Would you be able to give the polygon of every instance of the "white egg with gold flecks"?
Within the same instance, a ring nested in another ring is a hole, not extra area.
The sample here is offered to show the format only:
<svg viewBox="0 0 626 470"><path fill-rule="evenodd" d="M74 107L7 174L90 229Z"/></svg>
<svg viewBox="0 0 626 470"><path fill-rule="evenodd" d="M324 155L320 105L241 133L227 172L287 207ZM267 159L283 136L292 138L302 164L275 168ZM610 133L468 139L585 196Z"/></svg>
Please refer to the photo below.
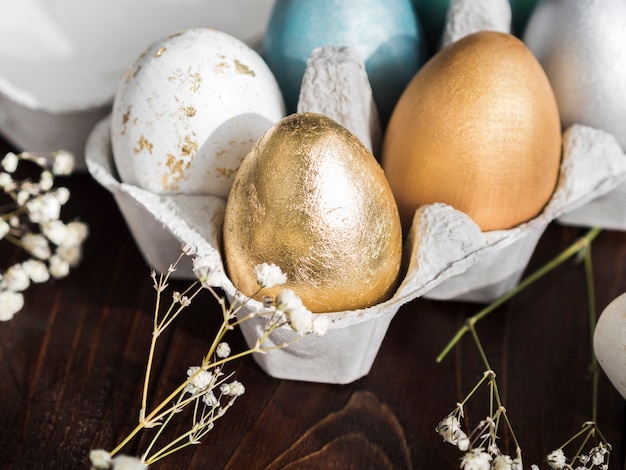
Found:
<svg viewBox="0 0 626 470"><path fill-rule="evenodd" d="M236 172L242 160L259 137L285 114L283 100L275 78L261 57L249 46L232 36L216 30L198 28L179 31L152 44L128 69L119 87L114 100L111 119L111 135L114 158L121 180L159 194L209 194L226 198Z"/></svg>

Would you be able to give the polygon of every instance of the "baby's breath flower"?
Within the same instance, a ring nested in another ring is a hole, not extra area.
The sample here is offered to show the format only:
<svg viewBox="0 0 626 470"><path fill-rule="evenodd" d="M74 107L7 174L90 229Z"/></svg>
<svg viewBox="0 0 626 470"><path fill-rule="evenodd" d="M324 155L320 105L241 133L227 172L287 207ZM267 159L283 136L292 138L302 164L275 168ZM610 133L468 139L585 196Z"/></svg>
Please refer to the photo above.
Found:
<svg viewBox="0 0 626 470"><path fill-rule="evenodd" d="M459 433L462 432L459 421L457 417L452 415L449 415L445 418L436 426L435 431L442 437L444 441L454 445L457 445Z"/></svg>
<svg viewBox="0 0 626 470"><path fill-rule="evenodd" d="M188 297L183 295L179 292L175 291L174 293L173 291L172 298L174 303L180 303L182 307L186 307L190 305L191 301Z"/></svg>
<svg viewBox="0 0 626 470"><path fill-rule="evenodd" d="M466 434L463 431L459 431L458 441L457 442L457 446L460 451L465 452L469 450L470 445L470 441Z"/></svg>
<svg viewBox="0 0 626 470"><path fill-rule="evenodd" d="M13 180L10 174L9 174L5 172L0 172L0 188L7 188L11 185L13 184Z"/></svg>
<svg viewBox="0 0 626 470"><path fill-rule="evenodd" d="M491 470L512 470L513 466L513 462L509 455L497 455L493 460L491 464Z"/></svg>
<svg viewBox="0 0 626 470"><path fill-rule="evenodd" d="M70 268L70 264L58 254L50 256L49 263L49 271L52 277L59 279L64 277L68 275Z"/></svg>
<svg viewBox="0 0 626 470"><path fill-rule="evenodd" d="M290 310L299 308L303 305L301 300L295 293L292 289L284 289L277 295L276 302L276 308L282 311L286 312Z"/></svg>
<svg viewBox="0 0 626 470"><path fill-rule="evenodd" d="M42 191L46 191L50 190L53 186L54 180L53 176L51 172L46 170L41 173L39 182L39 186Z"/></svg>
<svg viewBox="0 0 626 470"><path fill-rule="evenodd" d="M202 402L207 406L211 408L213 408L219 405L219 401L212 390L209 390L202 395Z"/></svg>
<svg viewBox="0 0 626 470"><path fill-rule="evenodd" d="M45 260L49 258L52 254L46 237L40 234L27 233L22 236L22 243L25 249L31 254L37 258Z"/></svg>
<svg viewBox="0 0 626 470"><path fill-rule="evenodd" d="M185 391L191 395L195 395L200 393L209 388L212 382L214 377L212 373L207 371L202 371L186 386ZM188 368L187 373L189 378L201 368L197 366L193 366Z"/></svg>
<svg viewBox="0 0 626 470"><path fill-rule="evenodd" d="M461 469L466 470L489 470L492 457L481 448L475 448L477 449L472 449L465 454L461 461Z"/></svg>
<svg viewBox="0 0 626 470"><path fill-rule="evenodd" d="M10 226L4 219L0 218L0 239L4 238L7 233L9 233L11 227Z"/></svg>
<svg viewBox="0 0 626 470"><path fill-rule="evenodd" d="M494 456L502 455L501 454L500 449L499 449L497 444L493 441L487 448L487 452ZM482 437L487 438L491 436L488 434L486 434ZM494 429L494 434L495 432L495 427Z"/></svg>
<svg viewBox="0 0 626 470"><path fill-rule="evenodd" d="M2 284L5 289L15 292L19 292L24 290L28 288L30 284L30 279L27 272L21 264L17 264L10 267L6 272L3 278Z"/></svg>
<svg viewBox="0 0 626 470"><path fill-rule="evenodd" d="M90 460L92 464L92 470L105 470L110 468L112 464L112 460L109 452L101 449L97 449L91 451L89 455Z"/></svg>
<svg viewBox="0 0 626 470"><path fill-rule="evenodd" d="M59 245L66 247L72 247L81 245L84 242L88 235L88 228L86 224L81 222L74 221L66 225L66 233L64 237Z"/></svg>
<svg viewBox="0 0 626 470"><path fill-rule="evenodd" d="M17 155L12 152L8 152L4 157L0 163L3 168L6 172L11 173L15 172L17 168L19 160Z"/></svg>
<svg viewBox="0 0 626 470"><path fill-rule="evenodd" d="M16 199L18 206L24 206L28 201L30 197L30 193L28 191L24 190L20 190L17 194Z"/></svg>
<svg viewBox="0 0 626 470"><path fill-rule="evenodd" d="M148 467L144 462L137 458L125 455L118 455L112 459L112 470L146 470Z"/></svg>
<svg viewBox="0 0 626 470"><path fill-rule="evenodd" d="M301 307L292 309L286 312L288 320L289 325L297 332L301 334L309 333L312 329L313 323L313 315L307 308L302 305Z"/></svg>
<svg viewBox="0 0 626 470"><path fill-rule="evenodd" d="M287 321L293 330L301 334L305 334L311 331L313 326L313 315L303 304L300 298L296 295L294 291L290 289L284 289L277 295L276 302L276 308L284 312L287 317Z"/></svg>
<svg viewBox="0 0 626 470"><path fill-rule="evenodd" d="M52 168L52 172L56 175L68 175L73 172L74 166L74 156L70 152L64 151L58 151L54 156L54 160Z"/></svg>
<svg viewBox="0 0 626 470"><path fill-rule="evenodd" d="M315 315L314 320L313 318L312 333L318 336L322 336L326 334L330 326L330 321L327 316L319 314L321 315Z"/></svg>
<svg viewBox="0 0 626 470"><path fill-rule="evenodd" d="M193 261L193 271L195 276L199 280L203 287L210 287L219 286L220 280L217 269L207 257L196 257Z"/></svg>
<svg viewBox="0 0 626 470"><path fill-rule="evenodd" d="M30 259L23 262L22 266L28 275L32 282L39 283L47 282L49 280L50 276L47 266L41 260Z"/></svg>
<svg viewBox="0 0 626 470"><path fill-rule="evenodd" d="M547 462L550 467L554 469L559 470L563 469L567 463L565 455L562 449L556 449L548 454L547 458Z"/></svg>
<svg viewBox="0 0 626 470"><path fill-rule="evenodd" d="M521 458L514 458L511 465L511 470L523 470L523 466Z"/></svg>
<svg viewBox="0 0 626 470"><path fill-rule="evenodd" d="M68 189L64 187L58 187L55 192L48 194L51 194L59 203L61 205L65 204L69 199L70 195L70 193Z"/></svg>
<svg viewBox="0 0 626 470"><path fill-rule="evenodd" d="M43 234L53 243L56 245L61 245L66 237L67 228L64 222L60 220L51 220L45 222L41 225Z"/></svg>
<svg viewBox="0 0 626 470"><path fill-rule="evenodd" d="M596 466L601 467L605 462L605 457L609 454L609 450L605 444L601 442L599 445L591 449L589 453L589 458L592 464Z"/></svg>
<svg viewBox="0 0 626 470"><path fill-rule="evenodd" d="M216 355L221 358L225 358L229 356L231 352L231 349L228 343L224 342L220 342L217 347L216 350Z"/></svg>
<svg viewBox="0 0 626 470"><path fill-rule="evenodd" d="M21 310L24 304L24 300L23 295L19 292L15 292L8 290L0 291L0 321L7 321L13 318L14 315Z"/></svg>
<svg viewBox="0 0 626 470"><path fill-rule="evenodd" d="M263 263L255 266L254 270L258 285L264 288L271 288L277 285L284 284L287 280L287 276L282 271L280 267L271 263Z"/></svg>
<svg viewBox="0 0 626 470"><path fill-rule="evenodd" d="M82 259L82 248L79 244L75 246L61 246L57 247L55 254L62 260L66 262L69 266L74 267L78 265Z"/></svg>
<svg viewBox="0 0 626 470"><path fill-rule="evenodd" d="M26 206L30 220L34 223L44 223L53 220L59 219L60 211L62 204L56 196L56 193L46 193L27 202L25 200L20 204L20 195L18 192L18 204Z"/></svg>
<svg viewBox="0 0 626 470"><path fill-rule="evenodd" d="M241 382L237 381L232 381L234 382L222 384L220 387L220 390L224 395L229 396L233 396L237 397L243 395L245 392L245 387Z"/></svg>

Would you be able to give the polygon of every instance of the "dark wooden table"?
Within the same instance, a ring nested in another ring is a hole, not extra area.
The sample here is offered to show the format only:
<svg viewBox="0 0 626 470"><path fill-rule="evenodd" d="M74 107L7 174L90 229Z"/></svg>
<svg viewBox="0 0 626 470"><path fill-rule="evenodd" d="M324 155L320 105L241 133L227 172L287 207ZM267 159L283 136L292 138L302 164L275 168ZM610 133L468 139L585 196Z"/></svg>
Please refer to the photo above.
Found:
<svg viewBox="0 0 626 470"><path fill-rule="evenodd" d="M89 224L91 233L86 243L83 263L66 278L27 289L25 308L10 321L0 324L0 469L89 469L88 454L92 448L112 448L136 425L143 375L150 338L154 297L148 270L111 196L85 173L62 180L73 194L63 214L64 219L79 218ZM344 386L278 380L266 375L249 356L233 365L247 391L201 443L161 462L161 469L291 469L336 468L451 469L459 467L460 452L442 441L433 428L475 384L484 369L472 340L467 335L441 364L435 358L468 316L478 312L479 305L418 299L403 307L394 319L369 376ZM574 434L591 415L590 346L583 268L569 261L479 322L478 331L497 377L504 404L522 447L526 467L535 462L545 468L544 456ZM188 366L198 363L219 323L217 304L207 297L198 300L164 337L154 362L160 385L153 398L161 398L184 378ZM593 245L598 312L626 289L626 233L603 231ZM614 448L610 467L624 469L625 401L601 374L597 423ZM584 233L585 229L551 225L540 241L527 271L541 266ZM17 260L20 251L3 242L0 252L0 268ZM480 420L484 399L468 406L468 420ZM234 350L245 346L239 332L234 330L229 338ZM134 440L124 451L131 454L146 441ZM510 436L504 431L501 446L511 445ZM2 154L11 147L2 141Z"/></svg>

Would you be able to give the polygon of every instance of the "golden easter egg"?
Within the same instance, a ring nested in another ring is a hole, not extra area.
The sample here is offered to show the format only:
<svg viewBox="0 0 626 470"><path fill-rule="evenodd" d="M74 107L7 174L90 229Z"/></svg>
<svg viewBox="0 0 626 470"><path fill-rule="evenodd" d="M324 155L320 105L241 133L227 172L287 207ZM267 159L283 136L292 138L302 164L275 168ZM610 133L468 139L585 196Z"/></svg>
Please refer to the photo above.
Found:
<svg viewBox="0 0 626 470"><path fill-rule="evenodd" d="M398 280L402 248L402 232L396 204L382 169L374 157L354 135L329 117L312 113L297 113L282 119L263 135L244 159L235 177L226 205L224 225L224 249L227 272L234 285L244 294L259 300L266 296L274 297L284 288L292 288L311 312L323 313L364 308L384 301L393 294ZM262 263L274 263L287 275L287 284L259 291L253 267Z"/></svg>
<svg viewBox="0 0 626 470"><path fill-rule="evenodd" d="M394 110L384 138L382 164L397 202L404 229L408 231L416 209L425 204L440 202L448 204L470 216L483 231L512 228L537 216L552 196L558 178L561 156L561 130L558 109L553 91L542 67L525 45L513 35L489 30L469 35L443 48L420 69L403 93Z"/></svg>

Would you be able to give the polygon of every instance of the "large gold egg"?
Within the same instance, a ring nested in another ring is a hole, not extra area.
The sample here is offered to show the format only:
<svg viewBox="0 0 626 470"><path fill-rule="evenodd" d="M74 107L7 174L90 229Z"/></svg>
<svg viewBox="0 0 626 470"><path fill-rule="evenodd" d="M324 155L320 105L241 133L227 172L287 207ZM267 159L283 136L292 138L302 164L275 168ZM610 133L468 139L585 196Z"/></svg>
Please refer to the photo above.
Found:
<svg viewBox="0 0 626 470"><path fill-rule="evenodd" d="M288 281L284 285L262 290L255 298L259 299L267 295L273 297L284 288L292 288L312 312L320 313L364 308L384 301L394 293L399 274L402 248L402 232L396 204L382 169L373 156L353 134L326 116L310 113L298 113L284 118L263 135L244 159L235 177L227 202L224 225L224 247L227 272L234 285L247 296L253 296L258 289L253 267L261 263L275 263L287 275Z"/></svg>
<svg viewBox="0 0 626 470"><path fill-rule="evenodd" d="M468 214L483 231L511 228L538 215L553 193L558 177L561 154L561 129L555 96L542 67L523 43L513 35L497 32L479 32L467 36L444 48L420 69L403 93L395 108L384 138L382 164L397 202L404 229L408 230L416 209L424 204L444 202Z"/></svg>

